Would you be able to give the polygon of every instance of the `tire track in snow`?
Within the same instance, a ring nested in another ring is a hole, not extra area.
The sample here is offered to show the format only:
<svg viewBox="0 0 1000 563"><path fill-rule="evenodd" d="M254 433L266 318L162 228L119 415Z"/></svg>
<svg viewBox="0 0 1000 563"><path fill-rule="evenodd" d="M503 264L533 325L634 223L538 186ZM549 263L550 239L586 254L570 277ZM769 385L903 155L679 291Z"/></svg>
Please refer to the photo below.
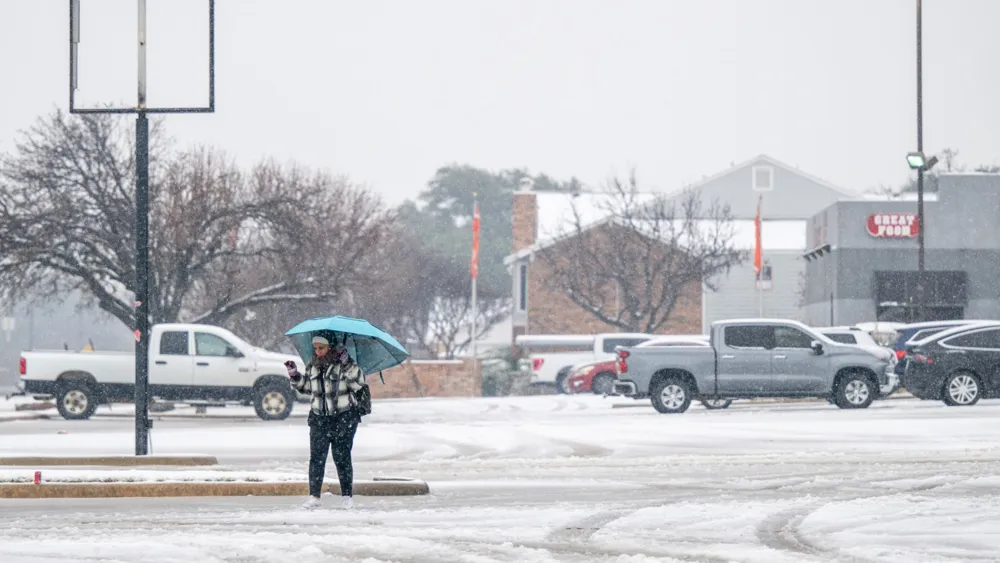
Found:
<svg viewBox="0 0 1000 563"><path fill-rule="evenodd" d="M810 556L828 560L832 557L837 561L844 561L852 563L873 563L877 561L843 553L837 548L825 548L805 536L801 529L801 525L808 517L822 508L831 504L895 496L930 491L945 486L944 484L930 484L899 491L860 495L811 503L778 512L765 519L757 528L756 535L763 545L775 550Z"/></svg>

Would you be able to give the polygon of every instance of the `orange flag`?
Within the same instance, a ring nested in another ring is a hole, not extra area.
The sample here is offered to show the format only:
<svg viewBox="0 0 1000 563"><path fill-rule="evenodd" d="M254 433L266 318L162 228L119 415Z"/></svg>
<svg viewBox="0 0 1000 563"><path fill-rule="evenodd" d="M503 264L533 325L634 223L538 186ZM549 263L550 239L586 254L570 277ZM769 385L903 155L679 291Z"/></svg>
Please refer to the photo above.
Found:
<svg viewBox="0 0 1000 563"><path fill-rule="evenodd" d="M755 234L754 257L754 265L755 273L759 276L762 270L762 250L761 245L762 235L761 237L762 223L761 212L762 194L758 199L757 213L755 219Z"/></svg>
<svg viewBox="0 0 1000 563"><path fill-rule="evenodd" d="M478 278L478 261L479 249L480 227L480 214L478 201L476 201L474 209L474 213L472 222L473 238L471 264L471 275L472 279Z"/></svg>

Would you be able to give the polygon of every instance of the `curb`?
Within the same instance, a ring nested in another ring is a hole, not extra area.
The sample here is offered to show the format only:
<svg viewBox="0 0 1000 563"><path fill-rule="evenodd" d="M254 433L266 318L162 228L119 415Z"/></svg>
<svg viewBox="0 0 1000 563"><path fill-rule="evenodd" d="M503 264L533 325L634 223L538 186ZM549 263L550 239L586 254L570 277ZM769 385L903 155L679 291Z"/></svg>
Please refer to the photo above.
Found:
<svg viewBox="0 0 1000 563"><path fill-rule="evenodd" d="M778 399L762 398L760 399L733 399L746 402L740 404L764 405L799 404L822 403L827 401L822 399L810 398L796 399L798 398ZM629 404L621 403L612 403L611 409L620 409L646 407L652 407L647 398ZM877 399L877 401L885 401L917 399L912 394L897 392L889 396L881 399Z"/></svg>
<svg viewBox="0 0 1000 563"><path fill-rule="evenodd" d="M0 423L18 421L44 420L48 420L54 418L53 416L46 414L25 414L21 416L7 417L0 417ZM17 412L23 412L22 410Z"/></svg>
<svg viewBox="0 0 1000 563"><path fill-rule="evenodd" d="M157 497L264 496L308 496L308 484L304 482L285 483L129 483L109 484L105 483L85 484L18 484L0 485L0 498L13 499ZM376 480L354 482L354 492L359 496L418 496L430 494L429 487L426 482L415 480ZM324 484L323 491L339 496L340 489L338 484Z"/></svg>
<svg viewBox="0 0 1000 563"><path fill-rule="evenodd" d="M149 418L156 421L171 420L215 420L260 421L261 419L255 415L246 415L240 414L226 415L192 414L177 413L179 414L157 413L150 413ZM92 419L106 419L110 418L129 419L134 419L135 415L131 413L95 413ZM297 415L292 414L287 420L306 419L306 415Z"/></svg>
<svg viewBox="0 0 1000 563"><path fill-rule="evenodd" d="M146 456L104 456L82 457L56 457L34 456L12 457L0 457L0 466L26 466L45 467L68 466L101 466L130 467L163 466L182 466L189 467L219 465L216 456L180 456L148 455Z"/></svg>

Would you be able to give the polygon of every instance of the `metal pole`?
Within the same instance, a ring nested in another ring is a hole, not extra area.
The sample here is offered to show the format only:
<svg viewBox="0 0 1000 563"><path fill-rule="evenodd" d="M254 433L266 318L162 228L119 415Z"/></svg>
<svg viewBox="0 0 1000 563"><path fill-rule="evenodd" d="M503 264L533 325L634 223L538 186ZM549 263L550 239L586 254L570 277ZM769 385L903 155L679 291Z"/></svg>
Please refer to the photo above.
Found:
<svg viewBox="0 0 1000 563"><path fill-rule="evenodd" d="M137 107L140 111L146 108L146 46L147 42L146 37L146 0L138 0L138 82L137 80L138 92Z"/></svg>
<svg viewBox="0 0 1000 563"><path fill-rule="evenodd" d="M830 305L830 326L835 326L834 313L834 295L831 291L829 303Z"/></svg>
<svg viewBox="0 0 1000 563"><path fill-rule="evenodd" d="M136 455L146 455L148 442L148 350L149 346L148 263L148 121L145 113L139 113L136 122L136 277L135 297L136 303L135 313L137 336L135 351L135 425Z"/></svg>
<svg viewBox="0 0 1000 563"><path fill-rule="evenodd" d="M149 343L148 246L148 229L149 133L147 116L144 111L139 111L136 122L136 260L135 313L137 337L135 352L135 452L137 456L147 455L148 451L148 356ZM146 0L138 0L138 109L145 109L146 100Z"/></svg>
<svg viewBox="0 0 1000 563"><path fill-rule="evenodd" d="M917 71L917 151L923 153L923 129L922 106L922 0L916 0L917 16L916 22L917 40L917 53L916 57ZM925 238L926 226L924 216L924 171L922 167L918 169L917 185L918 245L918 269L922 274L925 269ZM921 296L921 306L923 305Z"/></svg>
<svg viewBox="0 0 1000 563"><path fill-rule="evenodd" d="M471 338L473 365L473 374L474 380L478 373L478 359L477 332L477 279L475 276L472 280L472 298L471 303L472 313Z"/></svg>
<svg viewBox="0 0 1000 563"><path fill-rule="evenodd" d="M759 314L759 318L764 318L763 291L763 281L761 278L758 282L758 288Z"/></svg>

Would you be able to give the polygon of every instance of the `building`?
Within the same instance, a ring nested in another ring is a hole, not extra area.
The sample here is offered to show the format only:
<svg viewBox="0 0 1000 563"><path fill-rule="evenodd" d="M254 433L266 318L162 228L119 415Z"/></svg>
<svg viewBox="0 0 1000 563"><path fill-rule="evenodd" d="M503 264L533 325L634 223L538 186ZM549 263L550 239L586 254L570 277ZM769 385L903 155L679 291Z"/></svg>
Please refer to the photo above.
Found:
<svg viewBox="0 0 1000 563"><path fill-rule="evenodd" d="M811 324L850 324L875 321L909 322L952 319L1000 319L1000 206L1000 175L976 173L940 175L937 194L930 194L925 201L925 276L919 276L917 232L924 227L917 222L915 199L839 201L812 217L807 237L806 319Z"/></svg>
<svg viewBox="0 0 1000 563"><path fill-rule="evenodd" d="M761 155L703 180L690 188L697 190L706 206L714 200L728 205L733 215L737 246L750 252L754 239L754 219L762 200L762 242L764 262L773 277L762 291L758 291L752 262L748 261L713 283L717 291L701 286L687 288L662 333L705 333L709 324L719 319L762 315L798 319L804 319L804 253L806 242L807 221L820 211L838 200L856 198L853 194L766 155ZM513 253L504 260L512 274L514 310L512 320L512 335L554 333L587 334L615 331L545 283L548 276L546 261L537 259L544 253L555 250L570 237L575 213L589 229L606 229L614 222L607 216L607 194L583 193L578 194L544 193L523 190L515 193L513 211ZM657 194L645 193L640 198L651 201ZM665 195L679 201L682 191ZM614 296L609 296L608 303L615 303Z"/></svg>

